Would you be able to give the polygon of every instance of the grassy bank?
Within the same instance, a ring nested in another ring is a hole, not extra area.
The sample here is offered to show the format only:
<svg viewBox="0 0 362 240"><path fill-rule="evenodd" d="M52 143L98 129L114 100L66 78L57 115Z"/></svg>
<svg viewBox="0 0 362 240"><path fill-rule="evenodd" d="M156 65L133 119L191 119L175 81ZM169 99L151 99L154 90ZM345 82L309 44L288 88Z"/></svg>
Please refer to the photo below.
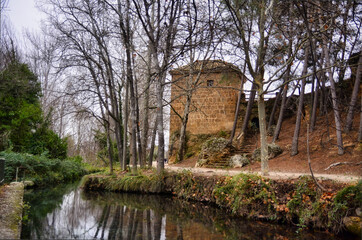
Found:
<svg viewBox="0 0 362 240"><path fill-rule="evenodd" d="M303 177L295 181L275 181L255 175L247 174L241 174L233 177L225 176L216 176L210 177L194 175L186 171L181 173L165 173L161 175L148 172L133 176L129 174L108 176L102 175L88 175L83 178L82 185L85 190L106 190L118 192L167 193L172 194L178 197L193 200L213 203L239 216L255 219L296 224L302 229L306 227L328 229L334 232L341 231L344 227L343 221L345 217L356 215L356 210L362 201L362 182L350 186L329 182L324 182L329 192L318 191L310 177Z"/></svg>

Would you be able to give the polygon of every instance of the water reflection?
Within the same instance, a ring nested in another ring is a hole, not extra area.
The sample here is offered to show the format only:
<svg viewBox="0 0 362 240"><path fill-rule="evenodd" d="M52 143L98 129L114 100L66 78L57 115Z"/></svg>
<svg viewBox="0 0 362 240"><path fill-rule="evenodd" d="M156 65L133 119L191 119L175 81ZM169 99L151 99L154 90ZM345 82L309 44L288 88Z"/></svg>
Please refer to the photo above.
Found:
<svg viewBox="0 0 362 240"><path fill-rule="evenodd" d="M30 192L25 195L26 200L32 206L29 214L30 222L23 227L22 238L35 239L145 239L237 239L340 239L335 236L319 233L304 232L302 236L295 233L296 229L284 226L259 222L247 221L234 218L218 208L198 203L184 201L174 198L156 195L125 194L107 193L86 193L78 189L76 185L55 188L51 191L47 190Z"/></svg>

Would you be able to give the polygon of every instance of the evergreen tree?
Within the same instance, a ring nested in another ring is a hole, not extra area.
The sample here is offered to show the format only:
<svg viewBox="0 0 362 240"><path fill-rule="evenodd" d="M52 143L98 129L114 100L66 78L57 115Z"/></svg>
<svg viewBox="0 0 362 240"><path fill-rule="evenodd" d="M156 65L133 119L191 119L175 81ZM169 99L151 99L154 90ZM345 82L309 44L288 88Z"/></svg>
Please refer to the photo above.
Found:
<svg viewBox="0 0 362 240"><path fill-rule="evenodd" d="M7 66L0 74L0 150L4 150L10 147L13 151L20 152L26 152L34 154L39 154L46 153L53 158L65 158L67 154L67 146L66 141L59 138L49 127L49 121L44 119L39 99L41 90L37 77L30 71L27 65L16 61L12 61Z"/></svg>

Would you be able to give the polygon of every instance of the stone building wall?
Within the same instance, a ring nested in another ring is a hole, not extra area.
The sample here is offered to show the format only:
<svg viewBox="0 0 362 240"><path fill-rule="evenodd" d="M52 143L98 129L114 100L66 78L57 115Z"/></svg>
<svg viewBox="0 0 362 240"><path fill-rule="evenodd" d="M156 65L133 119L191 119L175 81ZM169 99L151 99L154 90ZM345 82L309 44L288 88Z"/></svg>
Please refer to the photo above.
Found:
<svg viewBox="0 0 362 240"><path fill-rule="evenodd" d="M201 73L198 83L192 96L192 102L187 127L187 131L193 134L202 134L215 133L222 130L229 131L232 129L238 95L238 90L243 75L236 67L228 63L217 61L217 67L210 69L210 66ZM187 71L179 71L175 70L171 72L173 82L171 90L172 106L170 124L170 132L171 134L180 129L181 125L180 117L175 112L182 116L184 111L184 105L186 101L185 92L186 81L190 81ZM197 78L197 74L194 74L193 81Z"/></svg>

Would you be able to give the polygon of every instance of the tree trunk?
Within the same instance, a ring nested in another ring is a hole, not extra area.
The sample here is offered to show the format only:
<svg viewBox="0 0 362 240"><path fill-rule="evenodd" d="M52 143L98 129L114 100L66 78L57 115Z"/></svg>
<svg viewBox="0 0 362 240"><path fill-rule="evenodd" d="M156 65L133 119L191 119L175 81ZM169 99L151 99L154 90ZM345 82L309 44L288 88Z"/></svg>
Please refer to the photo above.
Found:
<svg viewBox="0 0 362 240"><path fill-rule="evenodd" d="M317 112L318 98L320 98L321 105L320 103L319 107L319 116L323 116L323 111L324 103L323 105L324 99L324 92L323 94L324 88L324 82L322 83L324 75L323 72L317 72L317 65L316 67L317 61L317 57L315 52L312 52L313 60L314 61L313 68L313 74L317 80L316 89L314 90L313 107L310 122L310 129L312 133L314 131L317 120ZM324 57L323 50L320 59L320 63L321 69L324 61ZM315 40L313 40L313 49L317 49ZM318 93L321 92L321 94Z"/></svg>
<svg viewBox="0 0 362 240"><path fill-rule="evenodd" d="M186 149L186 130L190 108L191 102L191 94L192 94L189 89L186 90L188 91L187 93L185 106L184 111L181 128L180 131L179 145L178 154L178 161L182 161L183 160Z"/></svg>
<svg viewBox="0 0 362 240"><path fill-rule="evenodd" d="M231 145L234 137L235 135L239 113L241 100L242 96L242 91L244 82L244 78L242 78L238 94L238 98L235 112L234 121L230 138L228 144L229 145ZM244 71L245 73L245 68L246 64L244 66Z"/></svg>
<svg viewBox="0 0 362 240"><path fill-rule="evenodd" d="M149 90L146 90L145 94L145 98L144 100L145 102L143 108L145 112L144 113L143 119L142 122L142 132L143 132L141 140L142 150L142 161L145 165L146 164L147 152L147 145L149 126L149 117L148 119L149 111Z"/></svg>
<svg viewBox="0 0 362 240"><path fill-rule="evenodd" d="M142 168L144 167L144 163L142 154L143 152L142 150L143 148L141 140L141 134L139 122L140 122L139 111L138 93L137 83L135 81L134 87L135 85L135 89L136 113L136 118L137 138L138 154L138 158L141 169Z"/></svg>
<svg viewBox="0 0 362 240"><path fill-rule="evenodd" d="M248 102L245 114L243 121L243 124L239 136L245 137L246 130L248 126L249 120L251 115L252 109L254 103L256 92L256 86L255 82L253 82L251 91L250 93Z"/></svg>
<svg viewBox="0 0 362 240"><path fill-rule="evenodd" d="M155 122L153 129L151 144L150 149L149 157L148 162L148 166L151 167L152 167L152 165L154 154L155 141L157 132L157 116Z"/></svg>
<svg viewBox="0 0 362 240"><path fill-rule="evenodd" d="M267 141L266 136L267 138L266 125L266 120L265 107L264 94L263 85L262 80L263 82L263 76L261 75L260 74L256 80L258 84L258 107L259 127L260 135L261 155L261 169L262 175L268 175L269 168L268 165L268 152Z"/></svg>
<svg viewBox="0 0 362 240"><path fill-rule="evenodd" d="M323 74L320 79L322 83L321 93L320 110L320 115L323 116L327 115L328 111L327 107L328 105L328 98L329 92L327 90L325 83L326 82L325 75Z"/></svg>
<svg viewBox="0 0 362 240"><path fill-rule="evenodd" d="M358 65L357 70L356 77L352 94L351 99L348 110L347 118L346 122L345 131L346 132L348 133L352 128L353 119L354 113L356 106L357 99L360 86L360 80L362 76L362 52L359 57Z"/></svg>
<svg viewBox="0 0 362 240"><path fill-rule="evenodd" d="M292 61L288 66L285 74L284 81L284 85L285 83L283 90L279 95L283 94L282 96L282 100L280 108L279 115L276 127L273 134L273 143L277 140L278 140L282 125L284 112L286 104L288 88L288 86L290 79L291 65ZM288 61L292 56L292 40L289 40L288 55ZM295 90L294 88L293 92L294 94L294 90ZM292 10L292 5L291 8Z"/></svg>
<svg viewBox="0 0 362 240"><path fill-rule="evenodd" d="M274 116L276 111L276 107L278 104L283 91L283 88L278 92L273 105L272 111L269 118L267 129L268 133L270 130L270 129L274 122Z"/></svg>
<svg viewBox="0 0 362 240"><path fill-rule="evenodd" d="M121 89L120 87L119 94L119 122L117 123L115 123L119 125L119 132L118 136L115 136L120 139L117 141L118 155L120 166L121 170L123 166L123 149L124 149L123 145L125 144L123 140L124 128L123 123L123 118L122 103L121 98L122 100L121 93ZM118 141L120 142L120 146L118 145Z"/></svg>
<svg viewBox="0 0 362 240"><path fill-rule="evenodd" d="M319 92L319 80L320 79L316 78L317 81L315 90L314 91L313 101L311 114L310 125L310 131L313 132L315 128L316 120L316 116L318 102Z"/></svg>
<svg viewBox="0 0 362 240"><path fill-rule="evenodd" d="M131 145L130 143L131 149L131 158L130 160L132 164L132 172L135 173L137 172L137 123L136 119L135 100L133 95L132 97L132 92L130 97L131 107L130 109L131 113ZM133 89L131 87L130 91L131 93ZM131 82L130 85L132 84Z"/></svg>
<svg viewBox="0 0 362 240"><path fill-rule="evenodd" d="M282 124L283 120L283 118L286 102L287 97L288 85L285 85L284 88L282 95L282 100L280 108L279 115L276 127L274 131L273 138L272 142L273 141L274 143L277 139L278 140L281 129Z"/></svg>
<svg viewBox="0 0 362 240"><path fill-rule="evenodd" d="M110 164L110 174L113 174L113 148L111 139L110 134L109 126L107 126L106 134L107 136L107 143L109 156Z"/></svg>
<svg viewBox="0 0 362 240"><path fill-rule="evenodd" d="M361 100L360 115L360 124L359 128L358 141L361 142L362 140L362 94L361 96Z"/></svg>
<svg viewBox="0 0 362 240"><path fill-rule="evenodd" d="M125 170L127 167L127 143L128 125L128 111L129 103L128 105L129 97L129 84L130 83L126 82L126 92L124 100L125 104L124 109L124 123L123 142L123 147L122 166L122 170Z"/></svg>
<svg viewBox="0 0 362 240"><path fill-rule="evenodd" d="M326 37L323 34L323 50L325 58L326 66L327 69L330 86L332 101L334 115L336 128L336 132L338 149L338 154L340 155L344 154L343 143L342 134L342 130L340 116L338 103L337 98L335 82L334 83L333 74L331 68L330 59L328 50ZM320 21L321 23L321 18Z"/></svg>
<svg viewBox="0 0 362 240"><path fill-rule="evenodd" d="M291 156L297 155L298 153L298 144L300 129L301 125L302 115L304 100L304 95L306 79L305 75L307 74L308 61L309 53L309 47L306 47L305 50L304 65L302 75L302 81L299 99L297 113L295 128L292 143L291 152Z"/></svg>
<svg viewBox="0 0 362 240"><path fill-rule="evenodd" d="M131 128L131 154L132 172L135 173L137 172L137 118L137 107L136 94L135 90L134 83L132 68L131 44L130 41L129 36L124 36L128 38L123 41L125 41L126 49L126 53L127 75L127 80L129 83L130 98L130 102ZM129 28L129 22L126 27Z"/></svg>
<svg viewBox="0 0 362 240"><path fill-rule="evenodd" d="M184 155L186 150L186 132L191 103L192 97L192 86L194 74L193 70L194 66L193 50L191 48L189 53L190 55L189 62L190 60L189 74L187 77L185 88L186 88L186 100L182 121L180 132L179 144L178 155L178 161L182 161L184 159ZM190 38L190 44L192 44L192 38ZM190 28L190 22L188 22ZM199 78L200 74L198 74Z"/></svg>
<svg viewBox="0 0 362 240"><path fill-rule="evenodd" d="M116 141L118 152L118 158L121 165L122 159L122 155L123 145L122 136L121 123L119 118L118 120L120 121L114 121L115 127L115 131Z"/></svg>
<svg viewBox="0 0 362 240"><path fill-rule="evenodd" d="M143 112L142 126L142 130L143 132L141 141L143 148L142 147L142 152L143 162L146 163L147 155L147 145L149 126L149 117L148 119L149 112L149 108L150 90L151 80L152 71L151 73L152 67L152 62L151 51L150 47L148 47L147 58L148 63L147 70L147 80L144 98L143 106L144 114ZM152 167L152 163L151 161L151 166L148 167Z"/></svg>
<svg viewBox="0 0 362 240"><path fill-rule="evenodd" d="M308 22L307 24L309 41L311 48L311 53L313 64L313 78L314 76L312 89L314 92L313 91L313 96L312 107L310 116L310 126L309 130L312 132L314 131L317 117L316 113L317 111L318 99L319 95L320 83L320 73L317 73L317 65L316 67L317 62L316 49L317 49L316 44L316 39L313 38L311 31L309 27ZM313 26L316 28L318 23L315 21ZM321 62L323 62L323 58L321 58Z"/></svg>
<svg viewBox="0 0 362 240"><path fill-rule="evenodd" d="M120 34L122 39L122 43L126 51L126 77L129 89L130 106L131 126L131 144L130 142L131 150L131 154L132 172L136 174L137 168L137 123L138 125L137 118L137 104L135 83L133 73L132 65L133 59L131 54L132 50L132 32L130 24L130 1L128 0L125 1L125 11L122 11L122 5L120 0L117 1L119 19L118 23L121 31Z"/></svg>
<svg viewBox="0 0 362 240"><path fill-rule="evenodd" d="M158 144L157 168L157 172L160 173L164 170L164 157L165 159L164 150L164 137L163 116L163 91L162 80L160 80L164 77L160 76L158 80L157 78L156 84L157 94L157 119L156 123L157 123Z"/></svg>

